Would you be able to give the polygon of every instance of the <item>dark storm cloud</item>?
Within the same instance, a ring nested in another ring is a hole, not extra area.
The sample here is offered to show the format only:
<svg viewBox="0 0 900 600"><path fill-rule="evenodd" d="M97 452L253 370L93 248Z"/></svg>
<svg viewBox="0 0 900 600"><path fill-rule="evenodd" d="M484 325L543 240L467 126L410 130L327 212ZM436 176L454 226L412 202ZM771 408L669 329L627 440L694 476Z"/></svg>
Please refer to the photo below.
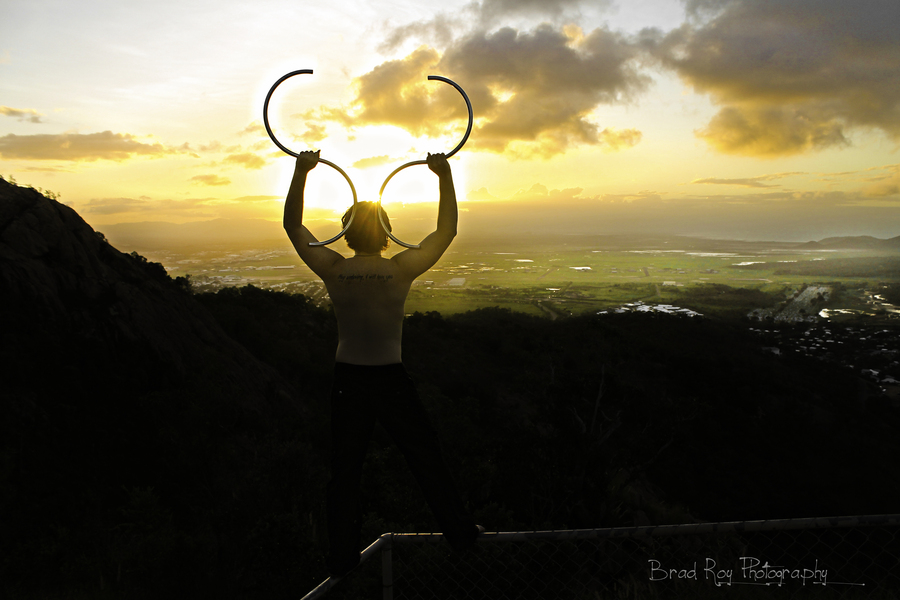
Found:
<svg viewBox="0 0 900 600"><path fill-rule="evenodd" d="M439 13L432 18L393 27L378 49L385 53L395 50L408 40L427 40L429 45L441 48L448 46L457 38L475 29L488 30L512 17L528 17L559 21L569 16L569 22L576 21L575 17L580 13L581 6L590 6L592 10L604 9L611 5L611 0L484 0L469 4L461 10L450 13Z"/></svg>
<svg viewBox="0 0 900 600"><path fill-rule="evenodd" d="M705 128L698 130L697 134L721 152L760 156L788 155L826 147L847 145L851 128L877 128L893 139L900 139L900 16L900 4L895 0L862 0L853 3L842 0L692 0L686 3L691 20L668 34L644 32L648 49L666 66L673 69L698 92L708 94L722 109Z"/></svg>
<svg viewBox="0 0 900 600"><path fill-rule="evenodd" d="M546 23L527 33L506 26L494 32L475 31L453 42L443 53L424 45L402 59L386 61L356 80L356 97L349 109L321 108L306 117L335 120L348 127L386 123L399 126L416 135L442 135L465 121L464 106L455 90L426 80L429 74L444 74L464 87L477 111L476 134L472 136L471 147L520 157L557 155L577 145L595 145L615 149L628 148L641 140L641 132L631 129L619 131L599 128L590 115L600 105L630 102L648 87L650 79L638 71L639 47L620 34L599 28L585 35L578 27L557 28Z"/></svg>
<svg viewBox="0 0 900 600"><path fill-rule="evenodd" d="M564 152L569 147L581 144L598 145L603 141L597 126L590 118L590 114L598 105L630 102L649 85L649 78L639 73L635 61L638 50L621 35L605 29L597 29L586 35L574 27L562 31L544 23L532 32L521 32L506 27L493 33L475 33L457 43L444 54L439 67L466 82L474 101L478 98L480 113L487 118L478 131L477 146L497 152L512 150L519 153L550 156Z"/></svg>
<svg viewBox="0 0 900 600"><path fill-rule="evenodd" d="M405 42L411 39L421 40L425 39L430 40L432 44L441 47L449 45L453 40L456 31L465 27L465 20L460 16L449 16L442 13L431 19L410 23L392 28L386 38L379 46L379 52L388 53L395 50Z"/></svg>
<svg viewBox="0 0 900 600"><path fill-rule="evenodd" d="M479 13L485 21L492 22L501 18L518 15L526 15L542 17L558 17L571 12L577 12L580 6L590 4L595 8L606 7L611 3L607 0L595 0L589 3L582 0L485 0L479 5Z"/></svg>

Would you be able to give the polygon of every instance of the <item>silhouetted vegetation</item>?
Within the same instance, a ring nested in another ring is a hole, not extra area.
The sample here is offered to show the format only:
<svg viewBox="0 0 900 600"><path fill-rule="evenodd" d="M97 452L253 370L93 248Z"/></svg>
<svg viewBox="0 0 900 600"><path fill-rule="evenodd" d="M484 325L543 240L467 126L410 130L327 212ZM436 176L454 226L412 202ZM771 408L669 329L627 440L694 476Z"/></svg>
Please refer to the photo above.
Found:
<svg viewBox="0 0 900 600"><path fill-rule="evenodd" d="M882 293L886 301L894 305L900 305L900 284L891 284L887 285L884 285L882 289Z"/></svg>
<svg viewBox="0 0 900 600"><path fill-rule="evenodd" d="M246 287L190 296L188 279L172 282L158 264L117 252L67 208L2 182L0 190L13 209L45 219L22 218L18 247L1 240L12 259L0 265L0 325L4 394L0 409L0 595L18 598L294 598L324 579L325 527L323 499L328 472L328 394L337 332L333 316L301 296ZM554 321L494 307L446 317L434 312L413 314L405 321L404 359L436 424L465 499L478 520L492 529L537 529L890 512L900 500L900 480L896 476L898 413L873 387L848 370L797 355L775 356L736 322L650 314L583 315ZM431 531L437 528L397 449L378 431L368 457L362 489L365 506L364 543L385 531ZM735 291L709 286L694 299L711 304Z"/></svg>
<svg viewBox="0 0 900 600"><path fill-rule="evenodd" d="M611 315L551 321L499 309L484 309L445 318L436 313L416 314L405 321L405 359L439 428L450 463L477 520L499 529L561 528L680 522L692 519L751 519L890 511L900 497L890 457L897 455L896 411L867 405L865 385L847 373L798 359L788 362L761 351L756 340L728 323L653 315ZM6 503L19 517L5 532L15 551L3 562L4 580L52 588L111 589L123 594L191 591L194 596L238 597L295 595L324 577L323 487L327 476L327 399L335 331L333 317L301 297L248 287L197 296L229 334L297 386L308 408L292 414L253 414L219 402L219 390L187 388L113 396L89 409L68 405L61 385L59 397L18 401L17 436L7 431ZM364 533L367 542L385 531L427 531L436 527L400 455L382 433L374 440L363 485L367 516ZM40 404L43 416L26 417L28 406ZM31 427L38 439L22 434Z"/></svg>
<svg viewBox="0 0 900 600"><path fill-rule="evenodd" d="M655 523L682 522L689 518L714 519L766 518L889 511L898 497L897 485L884 480L892 468L886 457L896 449L888 428L897 426L896 412L866 398L873 392L853 375L797 358L786 361L762 351L757 340L727 323L649 315L617 315L575 318L556 322L499 309L484 309L445 318L436 313L415 314L405 323L405 356L427 406L439 424L445 448L467 498L478 519L503 530L633 524L638 510ZM423 531L436 527L399 454L383 435L373 445L363 487L370 513L365 533L371 540L384 531ZM276 306L294 304L298 315L312 311L298 298L247 288L202 298L217 315L246 315L223 324L261 357L294 333L281 326ZM330 355L334 334L298 323L307 343ZM281 367L300 374L302 360L290 367L291 359ZM327 398L322 382L321 402Z"/></svg>
<svg viewBox="0 0 900 600"><path fill-rule="evenodd" d="M769 292L753 288L733 287L721 284L702 284L683 288L677 287L672 289L676 295L674 302L681 306L685 306L704 314L714 314L734 318L740 318L756 308L773 306L785 299L785 290Z"/></svg>

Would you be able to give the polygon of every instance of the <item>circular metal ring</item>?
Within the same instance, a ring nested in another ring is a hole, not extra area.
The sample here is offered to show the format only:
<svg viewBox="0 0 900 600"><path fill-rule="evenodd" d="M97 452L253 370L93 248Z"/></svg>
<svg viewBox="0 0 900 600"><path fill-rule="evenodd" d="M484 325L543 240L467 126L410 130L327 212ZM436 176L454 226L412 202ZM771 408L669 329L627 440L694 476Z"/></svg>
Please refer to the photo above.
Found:
<svg viewBox="0 0 900 600"><path fill-rule="evenodd" d="M294 152L279 142L272 131L268 118L268 109L270 100L276 88L283 82L289 78L299 74L313 74L313 69L299 69L286 74L276 81L270 89L265 99L263 115L265 129L273 142L284 152L294 157L299 157L299 153ZM342 231L337 236L325 241L310 242L309 246L322 246L333 243L345 235L351 224L355 215L357 204L357 193L354 185L347 174L337 165L325 159L319 157L318 161L327 165L335 169L345 178L351 189L353 200L350 218Z"/></svg>
<svg viewBox="0 0 900 600"><path fill-rule="evenodd" d="M468 139L473 126L473 112L471 103L468 97L462 88L452 80L441 76L434 75L430 75L427 80L437 80L450 84L459 91L466 103L468 112L468 124L466 132L461 140L454 149L445 155L448 159L461 149ZM423 164L427 164L427 160L417 160L405 164L399 167L389 174L382 185L379 192L378 204L380 208L382 195L389 181L400 171L411 166ZM390 239L401 246L408 248L418 248L421 246L406 243L395 237L388 229L382 217L382 211L379 210L378 213L381 224L384 230Z"/></svg>

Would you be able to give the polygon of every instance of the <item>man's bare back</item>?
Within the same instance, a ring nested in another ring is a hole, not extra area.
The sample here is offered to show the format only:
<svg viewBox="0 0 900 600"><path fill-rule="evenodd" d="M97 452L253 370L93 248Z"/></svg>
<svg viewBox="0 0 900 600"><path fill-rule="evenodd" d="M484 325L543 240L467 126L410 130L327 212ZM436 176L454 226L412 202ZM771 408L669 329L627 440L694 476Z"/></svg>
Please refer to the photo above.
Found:
<svg viewBox="0 0 900 600"><path fill-rule="evenodd" d="M380 365L400 363L402 328L405 301L413 280L434 265L450 244L457 231L457 206L450 168L444 154L428 155L428 167L439 176L440 184L440 200L436 230L424 239L418 248L409 248L387 260L380 252L362 253L357 251L355 256L347 258L323 246L309 246L316 239L302 223L303 195L307 173L318 163L318 152L304 152L298 157L293 180L285 203L284 226L299 256L324 282L331 298L338 323L339 335L336 361L360 365Z"/></svg>
<svg viewBox="0 0 900 600"><path fill-rule="evenodd" d="M401 340L405 301L412 282L408 275L401 270L394 261L378 256L357 256L339 262L331 275L324 281L332 301L339 328L339 338L336 356L338 362L365 365L390 364L401 362Z"/></svg>

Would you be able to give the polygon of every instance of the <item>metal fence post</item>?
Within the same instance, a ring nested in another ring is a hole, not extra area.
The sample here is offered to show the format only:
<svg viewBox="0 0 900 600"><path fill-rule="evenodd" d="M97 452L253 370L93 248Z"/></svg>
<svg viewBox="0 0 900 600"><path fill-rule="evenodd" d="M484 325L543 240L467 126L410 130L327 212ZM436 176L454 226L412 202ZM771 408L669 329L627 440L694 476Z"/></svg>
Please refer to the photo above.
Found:
<svg viewBox="0 0 900 600"><path fill-rule="evenodd" d="M392 551L392 534L388 532L386 542L382 549L382 569L383 591L383 600L393 600L393 596Z"/></svg>

